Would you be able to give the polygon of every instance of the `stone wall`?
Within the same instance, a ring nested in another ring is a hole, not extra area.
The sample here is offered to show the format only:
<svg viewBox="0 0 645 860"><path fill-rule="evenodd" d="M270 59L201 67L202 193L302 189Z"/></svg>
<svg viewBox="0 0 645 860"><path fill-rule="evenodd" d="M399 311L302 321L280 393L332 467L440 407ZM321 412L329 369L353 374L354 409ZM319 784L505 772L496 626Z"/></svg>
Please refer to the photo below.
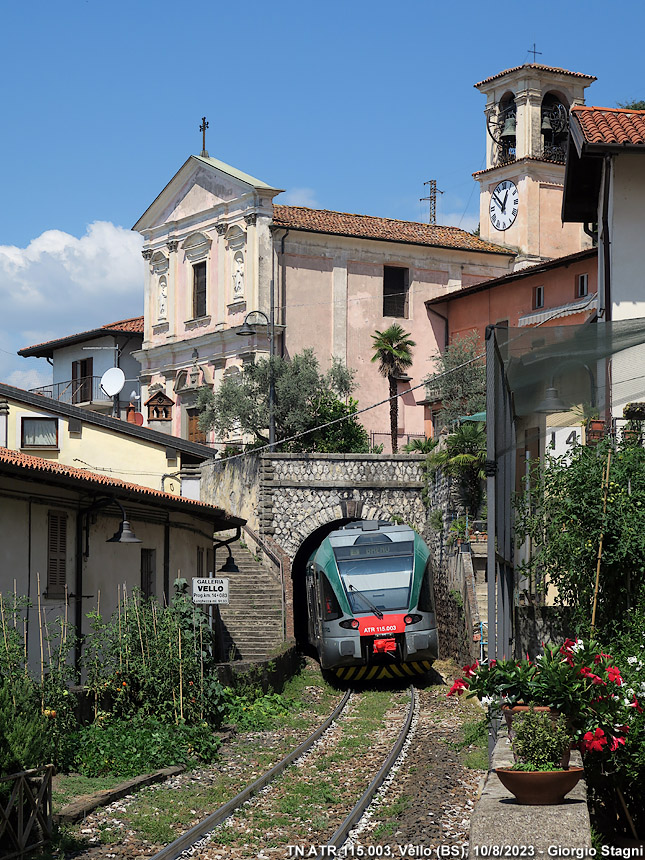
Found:
<svg viewBox="0 0 645 860"><path fill-rule="evenodd" d="M202 465L201 490L201 501L220 507L229 513L247 520L249 526L255 531L259 531L260 461L258 455L248 455L242 457L208 461Z"/></svg>
<svg viewBox="0 0 645 860"><path fill-rule="evenodd" d="M323 525L342 519L387 519L409 524L423 535L426 527L426 511L422 495L424 480L422 467L426 458L422 455L290 454L262 455L260 533L271 536L292 558L305 539Z"/></svg>

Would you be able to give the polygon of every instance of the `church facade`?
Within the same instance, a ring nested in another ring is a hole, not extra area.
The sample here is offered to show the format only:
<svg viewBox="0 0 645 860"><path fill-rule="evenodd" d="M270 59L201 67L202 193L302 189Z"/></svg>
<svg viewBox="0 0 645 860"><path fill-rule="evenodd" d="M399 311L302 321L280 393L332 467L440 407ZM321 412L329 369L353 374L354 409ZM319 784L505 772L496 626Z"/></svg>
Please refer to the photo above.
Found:
<svg viewBox="0 0 645 860"><path fill-rule="evenodd" d="M417 344L410 374L399 381L399 445L425 433L423 379L434 372L433 358L446 346L446 324L428 302L527 265L582 250L592 244L580 225L562 225L559 217L565 164L558 159L564 110L583 101L584 89L594 78L530 63L480 82L477 87L487 95L486 118L488 130L487 167L475 177L480 182L481 224L479 237L457 228L285 205L273 202L281 190L207 155L191 156L132 228L143 234L146 265L143 345L137 356L141 363L142 408L147 425L195 441L222 444L199 430L196 400L201 385L217 387L223 378L240 373L244 363L268 354L272 329L275 353L289 357L312 346L324 370L335 356L355 370L359 409L386 399L389 390L372 360L372 334L399 322ZM389 408L386 402L360 416L373 442L389 450ZM254 325L254 335L238 336L246 320Z"/></svg>

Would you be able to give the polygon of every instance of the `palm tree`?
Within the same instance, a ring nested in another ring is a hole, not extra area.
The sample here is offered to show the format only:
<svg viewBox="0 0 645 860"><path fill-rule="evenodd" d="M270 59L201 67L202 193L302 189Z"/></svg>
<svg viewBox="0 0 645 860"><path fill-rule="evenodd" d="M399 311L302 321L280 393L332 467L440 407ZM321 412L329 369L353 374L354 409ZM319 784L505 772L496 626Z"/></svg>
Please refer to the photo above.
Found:
<svg viewBox="0 0 645 860"><path fill-rule="evenodd" d="M457 477L460 481L460 493L463 505L467 513L474 519L482 503L483 493L484 466L487 454L485 425L481 422L465 422L453 433L446 437L445 446L441 451L434 451L429 455L428 462L433 467L442 467L447 474Z"/></svg>
<svg viewBox="0 0 645 860"><path fill-rule="evenodd" d="M381 332L377 330L372 336L374 354L371 360L379 363L378 372L388 380L390 400L390 424L392 448L393 454L398 452L398 441L397 437L398 419L397 377L401 376L413 364L412 349L416 345L409 335L398 323L394 323L387 329Z"/></svg>

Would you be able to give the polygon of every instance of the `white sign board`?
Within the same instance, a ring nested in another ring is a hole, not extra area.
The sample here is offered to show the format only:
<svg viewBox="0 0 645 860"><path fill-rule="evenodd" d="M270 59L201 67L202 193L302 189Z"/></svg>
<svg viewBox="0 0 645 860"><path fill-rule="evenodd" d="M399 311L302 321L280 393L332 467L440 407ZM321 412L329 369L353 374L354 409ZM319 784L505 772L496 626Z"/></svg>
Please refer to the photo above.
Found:
<svg viewBox="0 0 645 860"><path fill-rule="evenodd" d="M556 427L547 427L546 435L547 447L552 456L558 457L570 453L571 448L576 444L581 443L581 428L579 424L578 426Z"/></svg>
<svg viewBox="0 0 645 860"><path fill-rule="evenodd" d="M192 599L195 604L229 604L229 578L208 578L192 578Z"/></svg>

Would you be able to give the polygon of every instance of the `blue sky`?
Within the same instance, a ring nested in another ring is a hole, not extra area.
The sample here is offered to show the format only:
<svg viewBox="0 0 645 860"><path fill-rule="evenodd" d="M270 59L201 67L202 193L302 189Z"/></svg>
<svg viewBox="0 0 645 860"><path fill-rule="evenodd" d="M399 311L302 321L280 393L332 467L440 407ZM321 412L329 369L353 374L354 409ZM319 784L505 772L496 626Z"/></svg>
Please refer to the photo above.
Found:
<svg viewBox="0 0 645 860"><path fill-rule="evenodd" d="M362 0L266 3L255 0L184 5L158 0L58 0L2 3L3 47L1 54L3 135L0 168L0 299L4 310L0 330L0 379L29 387L48 375L44 363L13 357L19 347L141 313L143 269L132 225L191 153L201 151L200 119L206 114L208 153L288 192L276 201L413 220L427 220L423 181L435 177L441 190L437 221L472 229L478 221L478 194L471 174L484 164L484 97L472 87L477 80L532 59L527 50L536 42L539 62L598 76L588 93L587 103L614 106L616 102L645 96L642 62L643 5L636 0L608 5L597 0L498 4L409 0L397 4Z"/></svg>

